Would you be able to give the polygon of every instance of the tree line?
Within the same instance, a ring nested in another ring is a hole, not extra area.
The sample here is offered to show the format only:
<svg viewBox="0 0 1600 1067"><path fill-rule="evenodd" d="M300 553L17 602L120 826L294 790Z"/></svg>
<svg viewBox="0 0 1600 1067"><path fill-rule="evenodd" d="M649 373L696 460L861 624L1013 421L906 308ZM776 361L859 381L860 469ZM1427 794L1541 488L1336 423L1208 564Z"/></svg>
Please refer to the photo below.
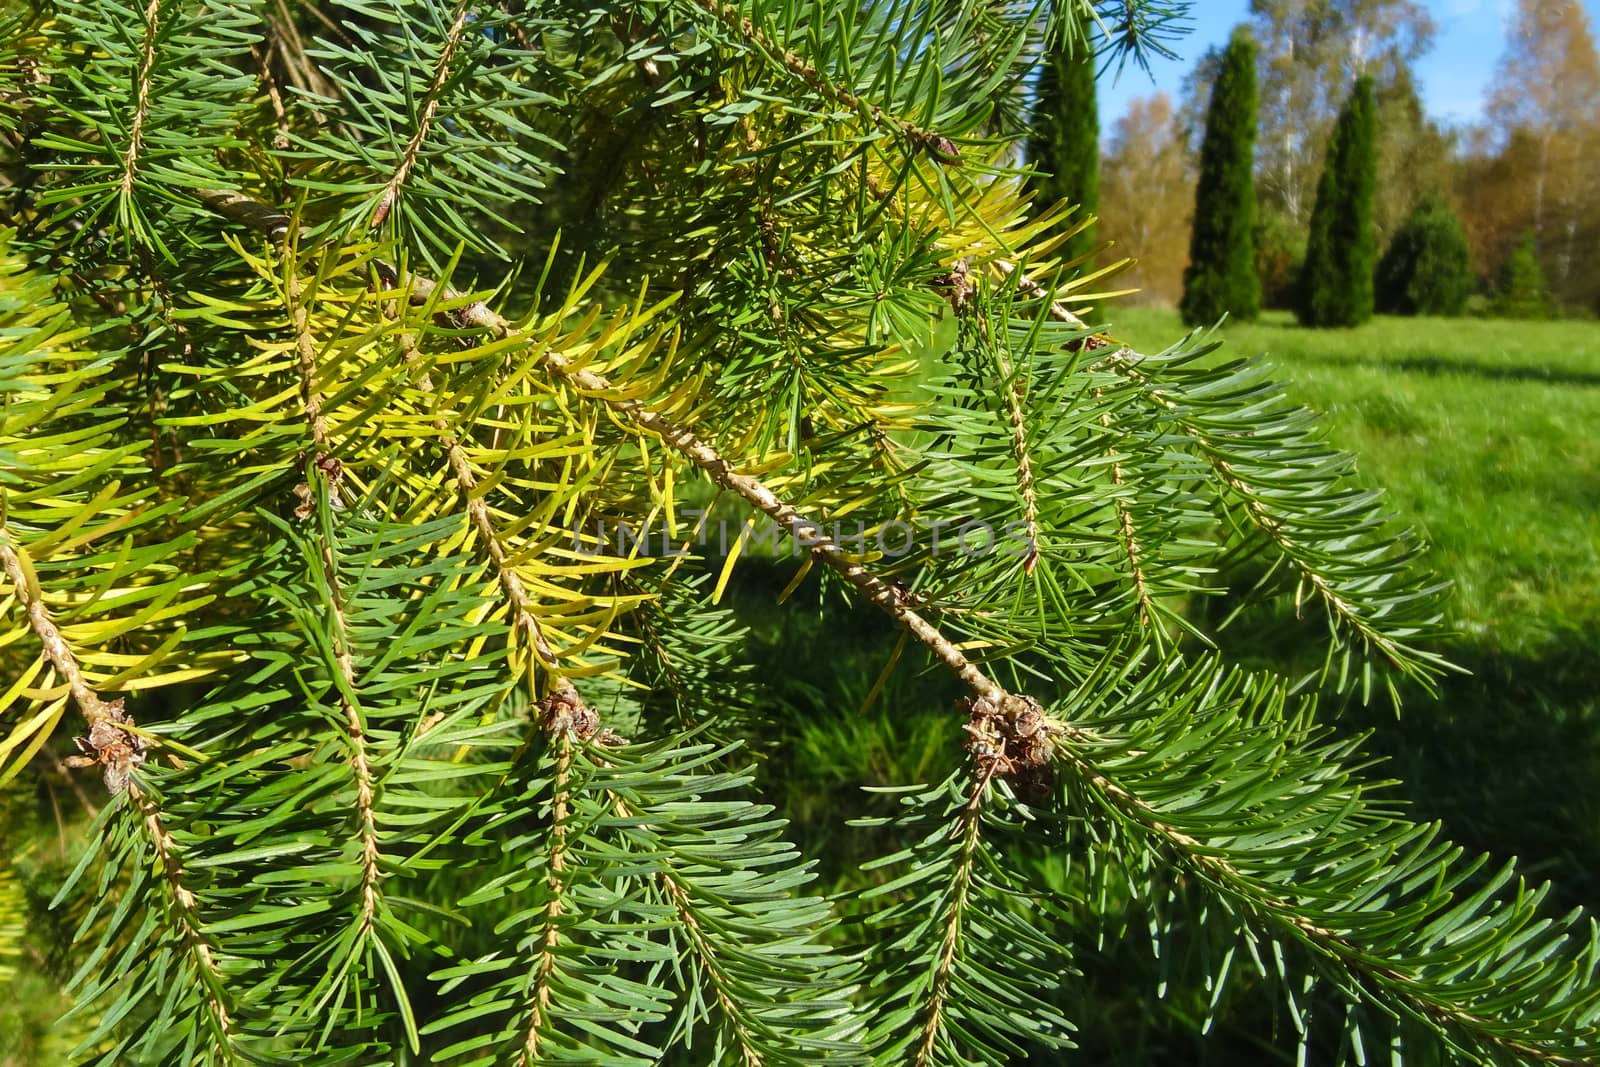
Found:
<svg viewBox="0 0 1600 1067"><path fill-rule="evenodd" d="M1582 6L1520 0L1507 22L1505 47L1492 78L1481 124L1453 129L1427 116L1411 74L1412 64L1430 48L1436 28L1424 7L1413 0L1253 0L1250 21L1196 62L1176 102L1164 92L1135 99L1112 128L1098 168L1080 160L1099 156L1098 130L1062 122L1052 114L1094 115L1058 72L1040 81L1030 161L1054 177L1038 183L1040 203L1062 195L1100 215L1096 241L1137 260L1122 277L1146 303L1180 306L1189 322L1212 321L1223 312L1250 319L1261 306L1294 309L1302 321L1317 325L1351 325L1376 311L1405 314L1593 315L1600 302L1600 62L1590 21ZM1096 178L1092 189L1075 177L1086 169ZM1064 157L1080 161L1073 169L1052 169ZM1095 57L1084 51L1074 61L1092 67Z"/></svg>

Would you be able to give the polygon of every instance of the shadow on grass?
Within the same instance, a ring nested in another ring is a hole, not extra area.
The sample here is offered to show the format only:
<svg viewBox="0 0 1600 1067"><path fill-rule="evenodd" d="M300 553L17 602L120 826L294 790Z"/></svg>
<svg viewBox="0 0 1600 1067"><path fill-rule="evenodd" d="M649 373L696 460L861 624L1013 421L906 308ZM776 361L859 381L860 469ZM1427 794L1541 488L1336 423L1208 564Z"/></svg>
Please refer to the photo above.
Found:
<svg viewBox="0 0 1600 1067"><path fill-rule="evenodd" d="M1388 760L1380 771L1401 780L1397 790L1408 800L1417 819L1441 819L1448 837L1469 849L1488 853L1499 860L1518 856L1522 873L1532 881L1551 880L1553 902L1560 907L1600 903L1600 720L1600 633L1570 634L1545 646L1537 656L1514 655L1475 645L1456 645L1448 654L1472 674L1445 680L1435 701L1420 693L1409 694L1398 718L1386 707L1350 707L1339 720L1340 728L1371 729L1370 751Z"/></svg>
<svg viewBox="0 0 1600 1067"><path fill-rule="evenodd" d="M1588 387L1600 386L1600 374L1528 365L1497 365L1469 359L1437 356L1413 356L1381 358L1334 356L1309 350L1294 354L1297 360L1415 374L1472 376L1488 380Z"/></svg>

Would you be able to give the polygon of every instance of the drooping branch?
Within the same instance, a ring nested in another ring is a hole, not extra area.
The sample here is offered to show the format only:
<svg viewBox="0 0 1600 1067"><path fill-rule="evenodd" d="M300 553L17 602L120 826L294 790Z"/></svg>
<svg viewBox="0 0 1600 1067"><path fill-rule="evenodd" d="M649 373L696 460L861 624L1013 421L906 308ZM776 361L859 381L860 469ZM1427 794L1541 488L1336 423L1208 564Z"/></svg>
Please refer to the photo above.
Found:
<svg viewBox="0 0 1600 1067"><path fill-rule="evenodd" d="M336 687L350 749L350 763L356 791L356 812L361 840L361 936L368 934L375 925L381 869L372 771L362 715L351 696L358 686L345 603L338 575L338 560L331 540L324 531L319 540L323 575L329 602L335 660L345 685ZM285 292L295 337L304 416L313 445L313 461L320 475L312 480L331 506L337 499L340 468L329 433L324 408L324 399L317 381L317 353L303 284L292 254L287 261Z"/></svg>
<svg viewBox="0 0 1600 1067"><path fill-rule="evenodd" d="M430 133L440 105L440 98L467 23L469 12L469 4L461 3L457 8L452 23L448 29L430 83L424 91L421 109L411 136L403 148L394 170L384 186L371 217L370 226L374 228L382 224L416 164L423 144Z"/></svg>
<svg viewBox="0 0 1600 1067"><path fill-rule="evenodd" d="M717 1001L732 1031L733 1039L739 1050L740 1060L748 1067L761 1067L763 1060L740 1006L727 990L728 983L715 950L690 906L690 894L680 879L669 869L659 873L658 877L684 928L695 957L710 977ZM630 809L619 801L619 812L627 817Z"/></svg>
<svg viewBox="0 0 1600 1067"><path fill-rule="evenodd" d="M231 1044L233 1023L224 1000L222 975L211 948L201 933L196 897L186 884L182 863L176 843L165 826L156 800L130 780L127 784L128 799L139 808L146 832L160 864L162 878L168 886L172 902L171 909L177 919L183 940L197 963L200 979L206 988L205 999L218 1037L220 1048L228 1062L235 1062Z"/></svg>
<svg viewBox="0 0 1600 1067"><path fill-rule="evenodd" d="M493 520L485 495L477 491L479 482L466 452L448 421L440 415L431 421L471 523L511 612L513 631L521 636L526 647L533 649L540 665L554 677L558 662L533 609L533 602L521 577L511 560L500 532ZM422 367L423 358L416 346L414 337L408 332L400 336L403 357L408 367L416 371ZM417 380L418 387L424 394L433 395L435 387L427 370L421 370Z"/></svg>
<svg viewBox="0 0 1600 1067"><path fill-rule="evenodd" d="M952 887L939 952L922 1012L923 1021L913 1057L914 1067L926 1067L931 1061L942 1029L951 980L959 949L973 875L973 864L980 838L983 804L987 797L991 779L999 765L994 759L980 760L980 766L955 829L959 842L954 883Z"/></svg>
<svg viewBox="0 0 1600 1067"><path fill-rule="evenodd" d="M69 692L87 726L87 738L79 745L94 755L82 761L100 764L107 786L113 793L124 791L141 816L141 823L157 857L183 941L196 964L200 979L206 988L205 999L224 1055L232 1062L232 1019L224 997L223 977L210 945L201 933L197 899L185 881L181 858L155 797L140 788L132 773L144 760L148 742L134 730L134 720L125 712L122 698L106 701L89 683L78 660L50 614L24 552L0 526L0 566L54 670L67 683Z"/></svg>
<svg viewBox="0 0 1600 1067"><path fill-rule="evenodd" d="M518 1055L518 1064L528 1067L544 1062L540 1057L541 1030L552 1020L553 983L559 961L560 921L567 908L566 900L573 759L577 745L588 742L604 747L626 743L609 728L602 726L599 714L585 702L569 680L559 680L554 691L535 705L536 725L547 736L556 761L551 783L550 834L545 869L546 887L548 894L538 946L538 956L528 988L528 1021Z"/></svg>
<svg viewBox="0 0 1600 1067"><path fill-rule="evenodd" d="M542 351L543 368L638 427L654 434L716 482L767 516L903 628L965 684L1007 745L995 772L1010 775L1013 746L1036 752L1064 767L1106 805L1257 922L1294 941L1305 943L1421 1016L1468 1035L1477 1043L1543 1062L1575 1065L1583 1061L1508 1036L1500 1024L1442 996L1421 973L1383 961L1362 944L1359 929L1346 934L1313 918L1278 890L1255 879L1229 856L1227 848L1196 836L1119 778L1115 763L1104 765L1094 753L1117 749L1115 738L1044 715L1035 700L1006 691L906 601L906 596L855 561L822 530L758 478L741 472L706 441L636 397L624 394L605 378L557 351ZM205 194L224 215L248 222L265 234L288 232L287 217L233 194ZM481 329L500 339L516 338L517 328L481 301L452 310L459 326ZM425 303L440 287L429 279L414 276L406 280L412 302ZM1084 327L1066 308L1051 309L1056 318ZM1049 295L1025 277L1018 288L1036 295ZM1088 347L1108 347L1111 342L1092 336Z"/></svg>
<svg viewBox="0 0 1600 1067"><path fill-rule="evenodd" d="M1149 626L1154 622L1153 601L1144 567L1143 554L1131 508L1121 494L1126 482L1118 451L1113 446L1106 450L1111 460L1111 480L1118 493L1115 503L1120 535L1132 578L1141 625ZM1109 412L1103 412L1100 420L1102 427L1108 431L1112 429L1112 420ZM1103 390L1095 389L1094 394L1097 400L1103 396Z"/></svg>
<svg viewBox="0 0 1600 1067"><path fill-rule="evenodd" d="M717 951L705 931L691 904L693 894L679 875L668 866L655 874L684 930L694 957L709 977L718 1004L731 1030L734 1044L738 1047L740 1060L746 1067L760 1067L764 1061L745 1013L728 990L729 983ZM610 798L619 817L626 821L638 820L638 814L621 795L611 793Z"/></svg>
<svg viewBox="0 0 1600 1067"><path fill-rule="evenodd" d="M144 143L144 128L148 118L152 88L152 71L156 56L157 35L159 31L162 0L149 0L144 13L144 31L139 68L134 81L134 99L132 113L128 121L128 143L124 153L122 171L119 181L120 192L124 199L131 197Z"/></svg>
<svg viewBox="0 0 1600 1067"><path fill-rule="evenodd" d="M529 994L528 1019L518 1063L527 1066L539 1063L542 1028L548 1023L551 998L551 981L554 975L560 938L559 921L563 911L572 751L576 734L567 722L558 722L555 713L546 712L544 724L556 756L551 786L551 819L546 871L546 889L549 895L545 908L542 933L539 938L538 961L534 967Z"/></svg>
<svg viewBox="0 0 1600 1067"><path fill-rule="evenodd" d="M1176 401L1164 394L1158 385L1139 369L1137 354L1124 346L1104 356L1101 364L1138 385L1149 399L1172 414L1174 423L1195 440L1199 452L1224 486L1241 501L1253 526L1264 534L1324 604L1335 618L1394 666L1402 669L1408 649L1370 621L1362 611L1335 587L1329 576L1316 568L1305 557L1292 533L1285 529L1283 522L1269 511L1253 488L1215 444L1205 429L1182 411Z"/></svg>
<svg viewBox="0 0 1600 1067"><path fill-rule="evenodd" d="M1017 468L1018 493L1023 505L1023 529L1026 547L1023 565L1025 574L1033 574L1039 560L1041 540L1038 503L1030 442L1026 421L1027 405L1027 378L993 342L986 324L980 323L979 328L986 346L990 348L997 369L1005 412L1010 430L1012 454ZM935 280L934 285L943 294L958 317L971 313L976 288L967 259L956 261L947 274Z"/></svg>
<svg viewBox="0 0 1600 1067"><path fill-rule="evenodd" d="M1198 441L1200 453L1222 482L1241 500L1253 524L1277 546L1304 581L1327 606L1332 615L1395 666L1403 663L1407 650L1370 621L1364 614L1332 585L1327 576L1308 564L1279 520L1268 512L1247 482L1218 450L1206 444L1206 433L1178 409L1178 405L1138 368L1139 355L1126 346L1117 346L1098 363L1137 384L1152 401L1173 414L1177 426ZM1050 300L1051 318L1085 329L1083 321L1057 300ZM1018 279L1018 290L1038 299L1050 298L1050 291L1024 273ZM1090 350L1113 347L1111 340L1098 335L1090 337L1084 347ZM1016 271L1014 264L1001 260L994 265L1008 275ZM1123 526L1125 539L1132 528L1126 520ZM1148 600L1141 596L1141 604L1148 608Z"/></svg>

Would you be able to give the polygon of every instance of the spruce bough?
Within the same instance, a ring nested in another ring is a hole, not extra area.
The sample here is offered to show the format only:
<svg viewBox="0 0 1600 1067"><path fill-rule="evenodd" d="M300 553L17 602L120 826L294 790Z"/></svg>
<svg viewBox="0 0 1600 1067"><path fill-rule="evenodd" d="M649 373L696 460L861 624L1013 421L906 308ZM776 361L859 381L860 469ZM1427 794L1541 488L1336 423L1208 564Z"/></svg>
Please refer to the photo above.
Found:
<svg viewBox="0 0 1600 1067"><path fill-rule="evenodd" d="M1068 5L1052 23L986 9L750 7L700 0L571 12L401 1L326 6L294 25L277 5L88 3L10 14L0 62L7 223L0 255L1 774L13 785L53 772L46 750L100 774L77 862L29 916L64 932L76 1059L107 1063L317 1062L998 1064L1072 1043L1074 1020L1061 1011L1085 901L1156 898L1177 880L1201 895L1218 951L1205 961L1215 993L1249 973L1281 986L1301 1034L1312 978L1346 998L1341 1041L1505 1062L1595 1058L1599 945L1583 916L1550 917L1509 867L1495 873L1405 817L1358 775L1359 741L1332 735L1281 677L1240 672L1209 652L1184 604L1226 590L1219 561L1259 557L1271 574L1251 595L1289 600L1327 625L1327 683L1375 691L1437 677L1442 588L1418 568L1419 543L1257 365L1215 357L1203 336L1145 355L1083 325L1073 309L1083 280L1058 268L1062 212L1032 213L996 139L1021 136L1012 96L1044 34L1073 34L1088 5ZM719 602L741 553L711 549L712 496L798 545L795 581L890 619L908 653L958 684L960 736L932 783L906 784L874 833L871 891L829 900L758 790L743 741L774 713L739 666L742 633ZM1071 881L1047 884L1026 860L1042 849L1071 862ZM950 551L949 529L997 531L990 550ZM1137 50L1161 5L1138 5L1120 46ZM564 253L554 234L577 229L594 258ZM1182 920L1151 910L1157 944Z"/></svg>

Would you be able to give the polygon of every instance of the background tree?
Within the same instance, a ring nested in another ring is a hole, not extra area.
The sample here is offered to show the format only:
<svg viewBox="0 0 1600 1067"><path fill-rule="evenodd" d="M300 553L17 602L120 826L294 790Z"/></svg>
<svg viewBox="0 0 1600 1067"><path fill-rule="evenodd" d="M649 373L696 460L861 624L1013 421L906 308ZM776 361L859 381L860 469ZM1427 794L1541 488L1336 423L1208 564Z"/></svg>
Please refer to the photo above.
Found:
<svg viewBox="0 0 1600 1067"><path fill-rule="evenodd" d="M1403 315L1461 315L1473 290L1474 280L1467 243L1459 220L1443 197L1436 192L1425 196L1395 235L1379 263L1375 281L1377 310Z"/></svg>
<svg viewBox="0 0 1600 1067"><path fill-rule="evenodd" d="M1402 177L1406 180L1383 185L1377 221L1385 237L1404 217L1429 178L1416 183L1403 168L1408 165L1430 165L1431 138L1424 123L1411 117L1405 99L1409 65L1429 48L1434 28L1425 6L1412 0L1252 0L1253 34L1259 46L1260 111L1258 145L1258 266L1268 307L1292 306L1300 266L1304 256L1317 179L1333 124L1348 87L1361 75L1373 76L1385 120L1394 117L1404 121L1380 126L1379 152L1383 178Z"/></svg>
<svg viewBox="0 0 1600 1067"><path fill-rule="evenodd" d="M0 238L0 776L6 819L0 933L48 931L38 968L74 1000L72 1061L123 1064L278 1062L997 1065L1068 1047L1081 953L1136 914L1166 967L1175 944L1203 975L1202 1029L1236 982L1284 990L1280 1033L1316 1052L1381 1047L1414 1060L1593 1060L1600 1049L1600 935L1582 914L1550 915L1514 874L1466 857L1359 777L1361 741L1329 731L1288 674L1230 666L1192 602L1207 596L1281 607L1318 635L1332 691L1374 696L1441 676L1442 587L1416 566L1422 544L1263 369L1196 340L1144 356L1077 318L1083 278L1061 267L1061 217L1030 217L1012 152L1026 132L1010 105L1047 37L1074 33L1088 7L1019 8L654 0L585 8L398 0L287 6L80 0L0 14L0 139L9 225ZM910 675L937 674L938 696L894 704L891 716L941 709L917 782L889 782L833 828L864 860L828 895L770 802L783 791L759 765L786 724L766 693L838 666L792 642L766 677L726 595L759 554L783 570L774 596L804 621L821 605L876 614L883 669L864 705ZM17 826L50 825L51 797L70 798L59 870L40 870ZM1136 4L1116 47L1134 53L1166 4ZM563 263L547 235L580 226L595 258ZM1305 991L1320 980L1342 1007L1308 1018Z"/></svg>
<svg viewBox="0 0 1600 1067"><path fill-rule="evenodd" d="M1260 307L1260 287L1255 268L1254 240L1256 213L1253 161L1256 122L1255 47L1246 31L1236 31L1223 57L1222 66L1213 90L1199 162L1190 248L1180 312L1189 325L1213 323L1227 313L1248 321L1256 317Z"/></svg>
<svg viewBox="0 0 1600 1067"><path fill-rule="evenodd" d="M1037 211L1049 211L1061 200L1076 206L1079 220L1088 221L1099 213L1100 166L1096 63L1093 42L1097 24L1091 19L1080 24L1078 34L1064 35L1044 57L1038 78L1036 103L1030 118L1029 162L1041 172L1033 181ZM1062 250L1069 261L1089 256L1099 243L1094 225L1086 225L1069 239Z"/></svg>
<svg viewBox="0 0 1600 1067"><path fill-rule="evenodd" d="M1116 122L1104 161L1100 233L1119 251L1137 259L1118 279L1119 283L1140 289L1132 301L1174 307L1183 292L1183 276L1188 256L1182 236L1190 230L1195 201L1194 176L1184 132L1168 95L1157 94L1132 100L1125 115Z"/></svg>
<svg viewBox="0 0 1600 1067"><path fill-rule="evenodd" d="M1485 213L1487 228L1480 228L1479 249L1489 263L1502 263L1524 229L1532 230L1553 297L1561 303L1589 305L1600 292L1600 252L1595 241L1583 239L1600 225L1600 176L1594 162L1600 155L1600 63L1588 14L1582 4L1552 4L1521 0L1508 27L1507 44L1490 89L1485 140L1495 154L1486 174L1474 174L1467 184L1469 213Z"/></svg>
<svg viewBox="0 0 1600 1067"><path fill-rule="evenodd" d="M1296 316L1304 326L1356 326L1370 319L1374 305L1373 275L1376 258L1373 222L1376 168L1376 121L1372 78L1358 78L1331 136L1312 218L1305 262L1300 275Z"/></svg>
<svg viewBox="0 0 1600 1067"><path fill-rule="evenodd" d="M1392 86L1431 43L1434 27L1425 7L1414 0L1252 0L1253 35L1259 46L1261 199L1264 211L1281 212L1302 229L1308 225L1328 137L1348 87L1360 76L1369 76L1381 87Z"/></svg>
<svg viewBox="0 0 1600 1067"><path fill-rule="evenodd" d="M1530 230L1523 233L1503 267L1497 282L1493 307L1496 314L1503 317L1532 319L1549 317L1553 311L1549 285L1541 265L1535 234Z"/></svg>
<svg viewBox="0 0 1600 1067"><path fill-rule="evenodd" d="M1377 174L1374 210L1374 225L1378 246L1385 249L1415 208L1433 193L1450 187L1454 177L1454 138L1426 115L1408 65L1397 65L1388 81L1375 81Z"/></svg>

